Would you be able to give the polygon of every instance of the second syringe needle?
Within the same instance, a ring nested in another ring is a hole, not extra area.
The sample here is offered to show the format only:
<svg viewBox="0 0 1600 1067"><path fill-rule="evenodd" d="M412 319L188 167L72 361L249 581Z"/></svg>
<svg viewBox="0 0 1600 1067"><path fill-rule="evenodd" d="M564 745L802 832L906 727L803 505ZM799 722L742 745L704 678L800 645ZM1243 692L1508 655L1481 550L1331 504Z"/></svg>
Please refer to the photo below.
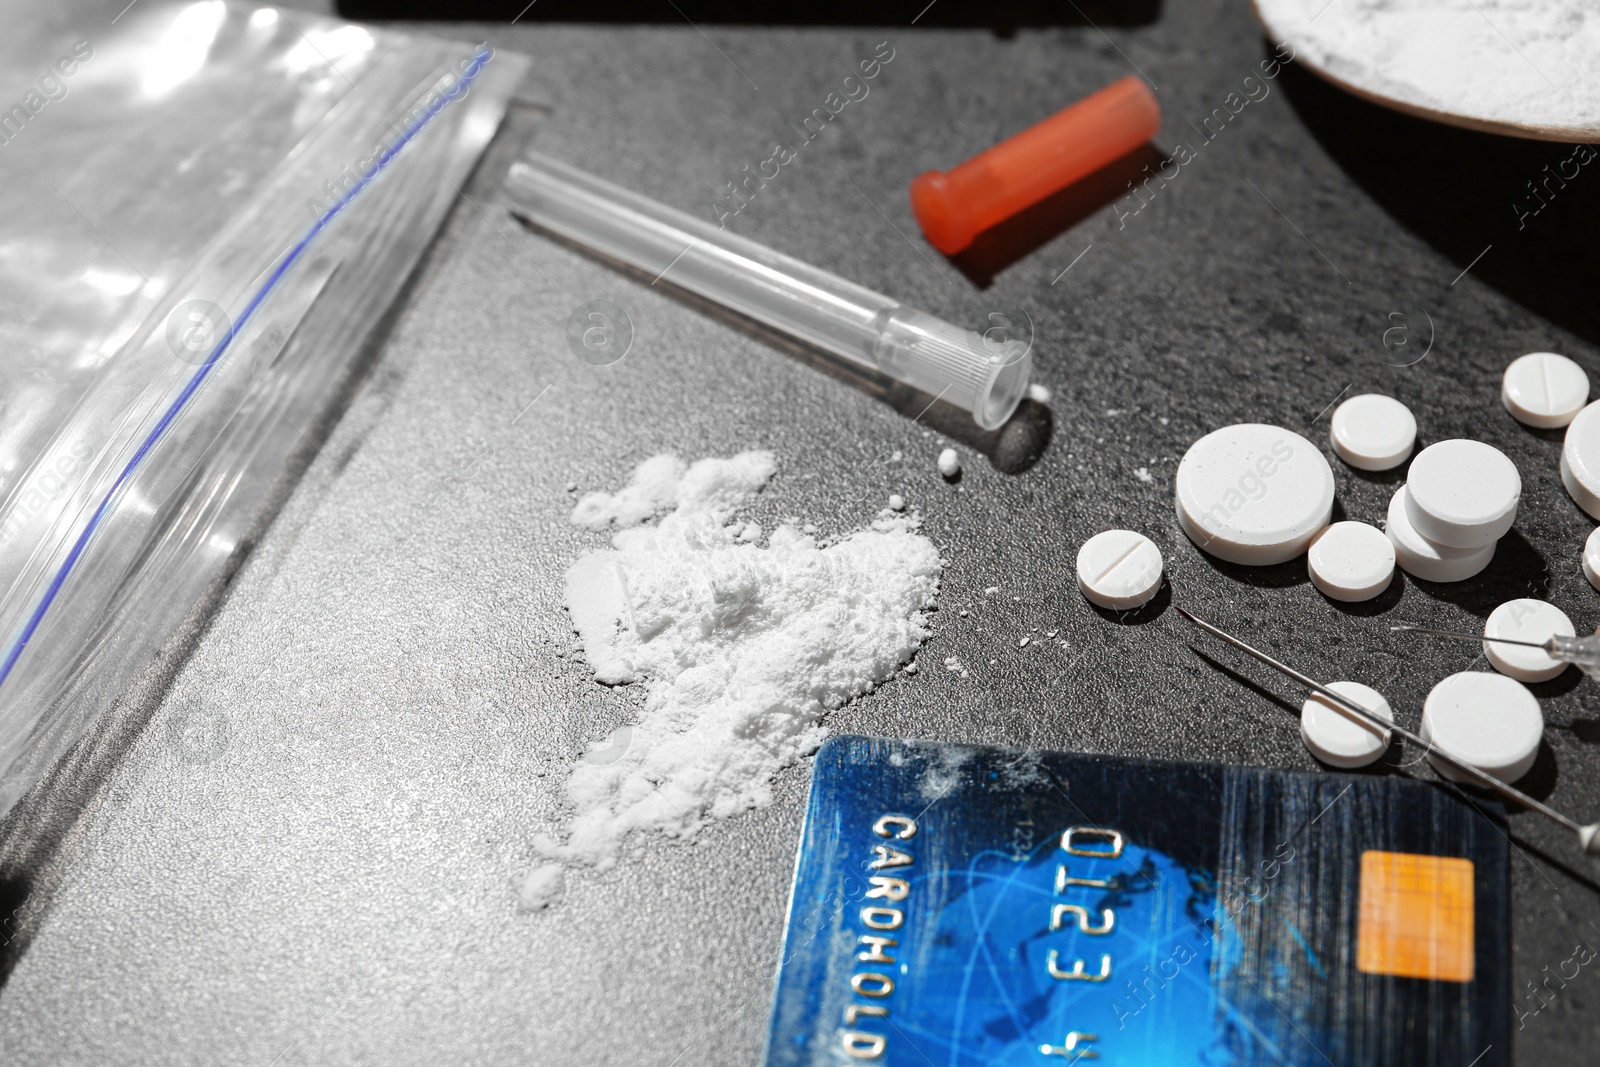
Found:
<svg viewBox="0 0 1600 1067"><path fill-rule="evenodd" d="M1543 642L1536 642L1435 629L1408 624L1391 625L1391 631L1420 633L1460 640L1479 642L1487 641L1541 649L1553 660L1572 664L1591 677L1600 667L1600 629L1591 635L1580 637L1556 634Z"/></svg>
<svg viewBox="0 0 1600 1067"><path fill-rule="evenodd" d="M1600 856L1600 823L1582 824L1430 743L1417 734L1380 717L1329 687L1292 668L1271 656L1174 604L1174 610L1183 618L1200 629L1282 673L1343 708L1380 731L1392 731L1459 770L1473 781L1575 832L1584 851L1592 856Z"/></svg>

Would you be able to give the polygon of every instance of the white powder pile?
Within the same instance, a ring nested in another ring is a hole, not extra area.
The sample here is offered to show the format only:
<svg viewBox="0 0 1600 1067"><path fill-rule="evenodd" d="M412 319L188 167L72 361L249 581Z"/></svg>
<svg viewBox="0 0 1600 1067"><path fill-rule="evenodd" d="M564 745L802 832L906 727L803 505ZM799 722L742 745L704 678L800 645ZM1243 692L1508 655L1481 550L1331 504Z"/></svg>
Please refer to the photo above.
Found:
<svg viewBox="0 0 1600 1067"><path fill-rule="evenodd" d="M626 486L615 494L590 493L581 498L571 515L574 523L594 530L613 525L624 528L636 525L672 507L687 513L704 513L720 524L742 503L765 485L775 471L775 460L768 452L746 452L727 461L707 460L689 467L671 453L655 456L638 465Z"/></svg>
<svg viewBox="0 0 1600 1067"><path fill-rule="evenodd" d="M574 814L565 843L541 836L534 846L549 861L521 880L524 907L544 907L562 863L614 867L628 834L647 830L685 839L713 820L770 803L773 777L821 744L823 715L893 676L929 634L925 612L933 606L942 569L939 554L912 517L883 512L873 526L825 546L791 523L775 527L763 548L735 513L771 479L776 463L768 452L746 452L728 459L706 459L689 466L669 455L643 462L619 493L585 495L573 512L573 522L593 528L618 525L611 548L589 552L570 566L565 601L596 679L611 685L642 681L647 693L640 721L595 745L608 759L577 763L566 786ZM650 515L667 511L656 526L636 525Z"/></svg>
<svg viewBox="0 0 1600 1067"><path fill-rule="evenodd" d="M1262 0L1258 6L1273 36L1288 43L1315 66L1356 87L1422 107L1500 122L1567 127L1600 128L1600 6L1589 0Z"/></svg>

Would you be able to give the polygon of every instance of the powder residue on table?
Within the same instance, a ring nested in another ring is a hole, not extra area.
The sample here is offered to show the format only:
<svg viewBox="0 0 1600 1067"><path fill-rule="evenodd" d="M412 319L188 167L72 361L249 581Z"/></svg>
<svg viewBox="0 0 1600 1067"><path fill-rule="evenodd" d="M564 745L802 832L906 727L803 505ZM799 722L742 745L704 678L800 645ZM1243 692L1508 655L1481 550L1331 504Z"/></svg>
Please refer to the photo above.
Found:
<svg viewBox="0 0 1600 1067"><path fill-rule="evenodd" d="M591 528L619 527L609 548L588 552L571 565L566 578L566 604L596 680L610 685L643 682L645 706L625 745L614 736L596 743L598 749L624 748L621 758L575 764L565 790L575 811L564 843L542 836L534 846L550 863L531 871L522 884L528 904L541 903L555 864L614 867L626 837L636 830L689 838L709 822L770 803L777 773L815 749L826 736L823 715L892 677L924 641L941 574L940 553L917 529L916 517L882 512L870 527L825 545L793 524L778 525L762 546L747 538L752 526L735 516L776 472L771 452L745 452L728 459L705 459L688 466L671 455L645 460L621 492L585 495L573 512L573 522ZM666 511L654 527L637 524Z"/></svg>
<svg viewBox="0 0 1600 1067"><path fill-rule="evenodd" d="M1550 126L1595 128L1600 125L1600 9L1589 0L1333 0L1261 0L1259 8L1274 37L1288 42L1300 55L1331 75L1361 89L1421 107L1500 122Z"/></svg>

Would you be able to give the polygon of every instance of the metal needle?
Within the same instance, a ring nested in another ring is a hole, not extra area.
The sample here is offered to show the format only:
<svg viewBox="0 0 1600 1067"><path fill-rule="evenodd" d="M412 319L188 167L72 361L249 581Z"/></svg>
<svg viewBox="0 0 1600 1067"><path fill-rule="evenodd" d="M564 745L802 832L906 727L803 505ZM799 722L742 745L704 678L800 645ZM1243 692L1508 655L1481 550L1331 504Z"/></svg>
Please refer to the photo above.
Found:
<svg viewBox="0 0 1600 1067"><path fill-rule="evenodd" d="M1459 770L1477 782L1577 833L1584 851L1600 857L1600 823L1584 825L1426 741L1415 733L1385 720L1324 685L1297 671L1264 652L1225 632L1174 604L1174 610L1188 622L1300 683L1309 689L1336 703L1369 724L1383 731L1392 731Z"/></svg>
<svg viewBox="0 0 1600 1067"><path fill-rule="evenodd" d="M1390 626L1391 632L1413 632L1477 642L1487 641L1543 649L1548 649L1549 642L1535 642L1434 629L1407 624Z"/></svg>

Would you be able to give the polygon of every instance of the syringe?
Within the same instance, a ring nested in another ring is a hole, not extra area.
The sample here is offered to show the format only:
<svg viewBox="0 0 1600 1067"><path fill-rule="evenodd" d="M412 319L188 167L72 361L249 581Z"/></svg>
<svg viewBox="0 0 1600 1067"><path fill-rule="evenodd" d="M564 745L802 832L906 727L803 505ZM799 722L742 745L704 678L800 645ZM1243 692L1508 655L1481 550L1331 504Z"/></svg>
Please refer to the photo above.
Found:
<svg viewBox="0 0 1600 1067"><path fill-rule="evenodd" d="M510 168L505 188L519 215L532 223L844 359L907 384L970 411L981 428L995 430L1011 416L1029 386L1032 342L998 327L981 334L961 327L552 159L531 152Z"/></svg>
<svg viewBox="0 0 1600 1067"><path fill-rule="evenodd" d="M1174 609L1179 616L1202 630L1280 672L1339 706L1378 731L1396 733L1421 750L1446 762L1478 786L1486 788L1574 832L1584 853L1600 858L1600 823L1583 824L1487 773L1444 749L1435 746L1418 734L1379 716L1340 693L1292 668L1271 656L1174 604Z"/></svg>
<svg viewBox="0 0 1600 1067"><path fill-rule="evenodd" d="M1592 677L1600 667L1600 627L1594 633L1585 637L1554 635L1544 642L1526 641L1427 628L1408 624L1391 626L1391 631L1404 631L1478 642L1490 641L1541 649L1553 660L1574 664L1585 674Z"/></svg>

